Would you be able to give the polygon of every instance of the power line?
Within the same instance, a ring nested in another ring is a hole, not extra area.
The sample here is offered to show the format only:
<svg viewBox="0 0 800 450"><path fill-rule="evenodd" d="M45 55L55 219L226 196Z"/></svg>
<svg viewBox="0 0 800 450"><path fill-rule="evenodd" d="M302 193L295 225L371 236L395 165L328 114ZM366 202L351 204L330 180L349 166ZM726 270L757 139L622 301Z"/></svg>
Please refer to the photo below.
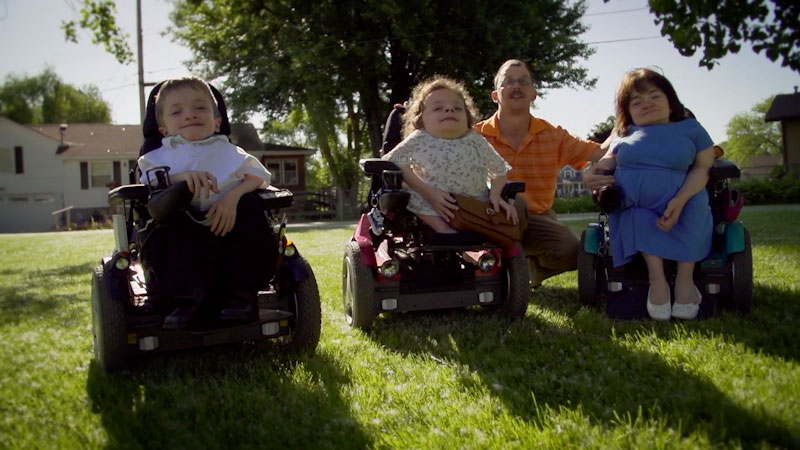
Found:
<svg viewBox="0 0 800 450"><path fill-rule="evenodd" d="M594 16L607 15L624 13L640 11L645 10L649 10L649 8L645 7L640 7L642 8L637 8L622 10L603 12L584 14L584 17Z"/></svg>
<svg viewBox="0 0 800 450"><path fill-rule="evenodd" d="M648 37L643 37L629 38L609 40L589 42L586 43L587 45L611 43L631 41L647 40L654 39L661 39L663 36L650 36Z"/></svg>

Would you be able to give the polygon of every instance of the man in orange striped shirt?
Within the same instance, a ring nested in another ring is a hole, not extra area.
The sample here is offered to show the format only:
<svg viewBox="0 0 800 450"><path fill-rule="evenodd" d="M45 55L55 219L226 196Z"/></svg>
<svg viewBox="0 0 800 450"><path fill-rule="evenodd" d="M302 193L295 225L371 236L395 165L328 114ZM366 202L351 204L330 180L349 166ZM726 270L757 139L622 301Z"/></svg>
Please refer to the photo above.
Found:
<svg viewBox="0 0 800 450"><path fill-rule="evenodd" d="M510 181L523 181L527 184L523 197L527 203L528 213L527 228L521 240L530 264L532 287L538 287L544 279L577 268L578 239L572 231L558 221L552 207L555 197L558 175L563 166L570 165L580 170L591 161L597 161L606 153L610 139L601 145L595 142L576 138L563 129L531 115L530 107L537 94L531 72L524 62L512 59L505 62L495 76L495 89L492 93L492 98L498 105L498 110L492 117L475 125L475 129L490 141L498 153L506 159L512 167L507 176ZM590 186L609 184L608 177L591 174L584 179Z"/></svg>

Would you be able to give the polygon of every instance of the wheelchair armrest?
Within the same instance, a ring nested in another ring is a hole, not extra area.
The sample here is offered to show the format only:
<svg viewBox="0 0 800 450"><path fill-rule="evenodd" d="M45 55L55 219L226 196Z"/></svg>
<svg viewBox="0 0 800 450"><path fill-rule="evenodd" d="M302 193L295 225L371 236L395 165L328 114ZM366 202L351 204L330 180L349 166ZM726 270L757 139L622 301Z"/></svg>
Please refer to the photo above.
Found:
<svg viewBox="0 0 800 450"><path fill-rule="evenodd" d="M363 172L368 175L374 175L378 176L382 174L383 171L390 170L399 171L400 169L394 162L377 158L370 158L366 159L361 159L359 162Z"/></svg>
<svg viewBox="0 0 800 450"><path fill-rule="evenodd" d="M130 200L146 201L149 192L147 187L143 184L132 184L130 185L123 185L113 189L108 192L108 199L110 204L121 201Z"/></svg>
<svg viewBox="0 0 800 450"><path fill-rule="evenodd" d="M709 172L709 176L711 180L718 180L734 178L739 178L741 174L738 166L734 163L726 159L719 158L715 160L713 165Z"/></svg>
<svg viewBox="0 0 800 450"><path fill-rule="evenodd" d="M501 197L505 200L516 198L516 194L525 192L526 182L514 181L512 182L507 182L503 188L501 192Z"/></svg>
<svg viewBox="0 0 800 450"><path fill-rule="evenodd" d="M150 216L158 222L164 222L173 214L187 208L191 203L193 195L189 189L186 181L181 181L151 195L148 201L147 208Z"/></svg>
<svg viewBox="0 0 800 450"><path fill-rule="evenodd" d="M273 186L269 186L266 188L260 188L256 190L257 194L264 200L265 208L268 210L275 210L283 208L287 208L291 206L293 201L293 194L291 191L284 189L280 189Z"/></svg>

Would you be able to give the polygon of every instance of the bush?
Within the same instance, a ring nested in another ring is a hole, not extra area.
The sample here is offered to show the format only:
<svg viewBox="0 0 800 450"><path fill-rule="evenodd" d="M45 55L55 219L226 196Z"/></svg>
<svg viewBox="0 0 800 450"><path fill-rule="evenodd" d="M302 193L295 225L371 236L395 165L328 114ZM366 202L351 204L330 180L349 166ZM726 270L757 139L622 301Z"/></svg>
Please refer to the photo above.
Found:
<svg viewBox="0 0 800 450"><path fill-rule="evenodd" d="M578 197L556 198L554 202L553 209L557 214L575 213L586 212L599 212L599 207L593 200L591 194Z"/></svg>
<svg viewBox="0 0 800 450"><path fill-rule="evenodd" d="M742 180L731 183L732 187L742 192L744 196L744 200L746 205L769 204L800 203L800 179L787 177L779 179L756 180L758 179Z"/></svg>

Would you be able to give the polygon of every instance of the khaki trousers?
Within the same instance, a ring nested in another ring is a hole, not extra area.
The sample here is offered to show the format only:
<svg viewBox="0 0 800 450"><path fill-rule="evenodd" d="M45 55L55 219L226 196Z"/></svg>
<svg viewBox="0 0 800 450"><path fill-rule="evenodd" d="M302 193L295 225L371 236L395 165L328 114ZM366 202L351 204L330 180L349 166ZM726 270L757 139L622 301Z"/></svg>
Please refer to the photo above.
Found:
<svg viewBox="0 0 800 450"><path fill-rule="evenodd" d="M517 198L515 206L521 219L521 224L525 226L521 241L528 260L531 273L531 286L538 287L546 279L564 272L577 269L577 258L580 242L577 236L566 226L558 222L556 214L551 210L536 214L527 211L524 200Z"/></svg>

